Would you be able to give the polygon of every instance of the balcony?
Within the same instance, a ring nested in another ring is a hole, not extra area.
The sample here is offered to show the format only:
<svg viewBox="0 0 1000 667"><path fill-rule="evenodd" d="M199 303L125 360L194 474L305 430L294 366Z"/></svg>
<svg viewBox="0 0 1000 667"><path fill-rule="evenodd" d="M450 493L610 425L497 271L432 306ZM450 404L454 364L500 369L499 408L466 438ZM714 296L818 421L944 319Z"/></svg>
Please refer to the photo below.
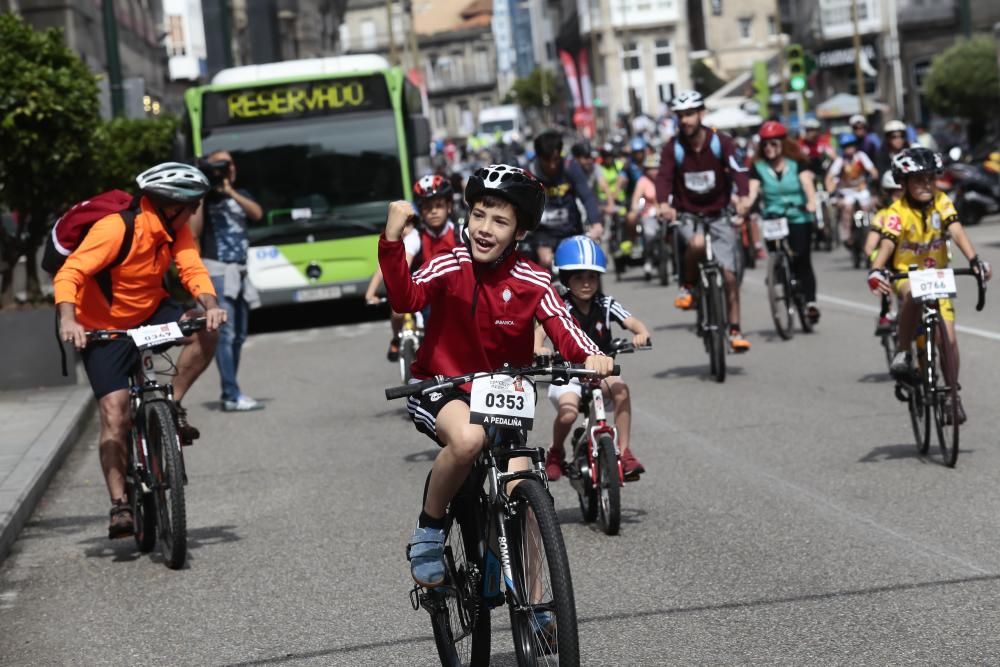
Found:
<svg viewBox="0 0 1000 667"><path fill-rule="evenodd" d="M853 32L853 24L851 12L852 0L820 0L820 18L823 40L830 40L852 37ZM858 12L858 32L863 35L882 32L881 0L858 0L857 4Z"/></svg>
<svg viewBox="0 0 1000 667"><path fill-rule="evenodd" d="M429 73L427 77L427 89L429 94L445 94L486 90L491 90L497 86L496 70L495 66L477 68L469 64L462 64L454 63L444 66L439 61L435 67L429 69Z"/></svg>
<svg viewBox="0 0 1000 667"><path fill-rule="evenodd" d="M609 9L611 25L613 29L643 28L679 22L678 3L685 0L607 0ZM592 21L595 30L600 31L604 29L601 11L602 0L576 0L580 24L580 34L590 34Z"/></svg>
<svg viewBox="0 0 1000 667"><path fill-rule="evenodd" d="M922 0L909 0L909 2L901 2L898 9L898 25L901 30L912 29L932 26L943 27L956 24L957 4L954 0L937 0L933 3Z"/></svg>

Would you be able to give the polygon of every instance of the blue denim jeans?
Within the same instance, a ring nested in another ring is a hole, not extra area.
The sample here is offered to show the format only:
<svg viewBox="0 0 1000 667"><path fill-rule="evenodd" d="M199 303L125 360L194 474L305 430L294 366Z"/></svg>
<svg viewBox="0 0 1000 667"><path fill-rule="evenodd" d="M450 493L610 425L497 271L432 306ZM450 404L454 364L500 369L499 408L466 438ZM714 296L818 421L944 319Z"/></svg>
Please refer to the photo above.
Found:
<svg viewBox="0 0 1000 667"><path fill-rule="evenodd" d="M215 356L220 376L223 401L237 401L241 394L236 378L240 360L241 349L247 337L249 317L249 306L242 296L242 291L237 299L224 298L223 276L216 276L211 279L221 305L227 311L227 321L220 329L220 334Z"/></svg>

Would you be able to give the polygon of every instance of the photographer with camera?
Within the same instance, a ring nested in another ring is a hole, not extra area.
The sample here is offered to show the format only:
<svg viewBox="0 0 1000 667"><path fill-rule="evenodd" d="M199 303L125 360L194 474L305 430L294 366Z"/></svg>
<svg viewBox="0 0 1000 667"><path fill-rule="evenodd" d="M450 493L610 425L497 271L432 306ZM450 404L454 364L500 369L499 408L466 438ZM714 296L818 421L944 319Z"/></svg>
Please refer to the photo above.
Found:
<svg viewBox="0 0 1000 667"><path fill-rule="evenodd" d="M205 173L212 188L202 205L190 220L191 231L200 242L201 255L223 307L228 313L227 322L221 327L219 341L215 355L221 381L223 411L248 411L264 408L260 403L241 392L236 379L242 346L247 336L250 309L260 305L258 294L248 278L246 265L249 242L247 231L248 224L263 219L263 208L246 191L235 189L236 169L232 157L227 151L216 151L199 161L198 167Z"/></svg>

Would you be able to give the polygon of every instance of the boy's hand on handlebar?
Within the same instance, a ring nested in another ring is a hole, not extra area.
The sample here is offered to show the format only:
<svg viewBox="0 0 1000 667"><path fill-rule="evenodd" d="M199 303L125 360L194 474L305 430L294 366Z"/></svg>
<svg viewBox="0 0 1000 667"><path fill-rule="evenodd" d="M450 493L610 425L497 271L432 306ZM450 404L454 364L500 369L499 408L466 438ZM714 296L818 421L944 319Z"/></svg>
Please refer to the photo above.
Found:
<svg viewBox="0 0 1000 667"><path fill-rule="evenodd" d="M544 357L552 356L553 352L551 349L545 346L541 346L536 348L533 355Z"/></svg>
<svg viewBox="0 0 1000 667"><path fill-rule="evenodd" d="M649 345L650 337L648 333L636 333L633 337L632 341L633 345L637 348L645 347Z"/></svg>
<svg viewBox="0 0 1000 667"><path fill-rule="evenodd" d="M868 275L868 285L872 293L888 295L892 294L892 289L886 269L872 269Z"/></svg>
<svg viewBox="0 0 1000 667"><path fill-rule="evenodd" d="M403 231L409 220L414 217L413 207L408 201L402 200L397 200L389 204L388 212L385 230L385 238L389 241L398 241L402 239Z"/></svg>
<svg viewBox="0 0 1000 667"><path fill-rule="evenodd" d="M677 217L677 212L669 203L662 203L658 205L658 212L660 217L667 221L674 222Z"/></svg>
<svg viewBox="0 0 1000 667"><path fill-rule="evenodd" d="M585 361L585 368L594 372L601 377L606 377L611 374L614 366L614 358L603 355L591 355Z"/></svg>
<svg viewBox="0 0 1000 667"><path fill-rule="evenodd" d="M988 261L980 259L978 255L975 255L970 261L970 268L983 278L983 282L988 282L992 276L992 269L991 265Z"/></svg>

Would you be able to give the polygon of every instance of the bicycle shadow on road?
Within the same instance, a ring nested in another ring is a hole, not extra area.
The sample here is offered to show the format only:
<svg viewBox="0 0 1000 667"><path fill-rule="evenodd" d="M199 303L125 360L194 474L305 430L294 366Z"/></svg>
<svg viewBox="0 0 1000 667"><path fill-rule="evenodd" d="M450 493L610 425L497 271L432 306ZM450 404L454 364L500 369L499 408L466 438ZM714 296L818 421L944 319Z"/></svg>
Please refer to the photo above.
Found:
<svg viewBox="0 0 1000 667"><path fill-rule="evenodd" d="M433 462L441 450L440 446L439 448L429 449L408 454L403 457L403 460L410 463L429 462Z"/></svg>
<svg viewBox="0 0 1000 667"><path fill-rule="evenodd" d="M857 463L875 463L894 460L903 460L918 459L920 463L925 464L932 462L926 457L920 455L913 443L895 444L877 446L858 460Z"/></svg>
<svg viewBox="0 0 1000 667"><path fill-rule="evenodd" d="M92 545L84 550L84 555L88 558L110 558L112 562L131 562L147 555L139 552L134 541L131 537L125 539L109 540L104 534L82 540L77 544ZM184 569L189 568L192 560L191 552L203 547L240 541L242 539L234 530L237 526L231 525L201 527L188 530L188 547L189 555ZM152 561L162 564L163 560L157 548L148 554Z"/></svg>
<svg viewBox="0 0 1000 667"><path fill-rule="evenodd" d="M557 508L556 513L559 524L569 526L574 524L588 528L593 531L602 532L598 522L586 523L583 522L580 509L576 506ZM621 512L621 525L634 525L642 523L642 518L646 516L648 511L637 508L622 507Z"/></svg>
<svg viewBox="0 0 1000 667"><path fill-rule="evenodd" d="M35 539L52 537L54 535L72 535L92 526L98 526L107 521L107 514L99 514L97 515L82 515L62 516L33 520L26 523L24 529L18 539Z"/></svg>
<svg viewBox="0 0 1000 667"><path fill-rule="evenodd" d="M688 322L686 323L675 323L663 325L659 325L652 328L653 331L661 331L684 330L694 330L697 325L693 322Z"/></svg>
<svg viewBox="0 0 1000 667"><path fill-rule="evenodd" d="M882 383L894 380L888 372L873 372L861 376L857 381L859 383Z"/></svg>
<svg viewBox="0 0 1000 667"><path fill-rule="evenodd" d="M696 378L704 382L717 382L711 375L708 360L705 363L696 365L670 368L654 373L652 377L659 379ZM743 375L744 371L742 367L738 366L732 366L726 363L726 375Z"/></svg>

